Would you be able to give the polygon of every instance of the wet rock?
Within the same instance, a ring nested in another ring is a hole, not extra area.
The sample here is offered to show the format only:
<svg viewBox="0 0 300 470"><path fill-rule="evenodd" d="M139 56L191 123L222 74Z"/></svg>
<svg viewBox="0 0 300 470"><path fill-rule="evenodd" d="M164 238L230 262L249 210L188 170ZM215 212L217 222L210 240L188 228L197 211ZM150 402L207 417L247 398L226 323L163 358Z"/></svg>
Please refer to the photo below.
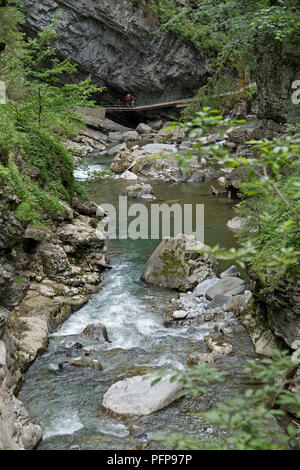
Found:
<svg viewBox="0 0 300 470"><path fill-rule="evenodd" d="M172 318L175 320L181 320L186 318L188 314L189 313L183 310L177 310L172 313Z"/></svg>
<svg viewBox="0 0 300 470"><path fill-rule="evenodd" d="M97 360L92 360L85 357L84 358L80 357L76 357L78 358L72 358L66 361L59 364L58 366L60 370L64 369L68 366L70 366L78 368L89 368L98 371L102 371L103 367L101 363Z"/></svg>
<svg viewBox="0 0 300 470"><path fill-rule="evenodd" d="M213 300L214 297L219 294L229 297L230 296L238 295L244 293L246 289L246 284L244 280L235 277L227 276L210 288L207 291L205 295L208 300Z"/></svg>
<svg viewBox="0 0 300 470"><path fill-rule="evenodd" d="M132 199L139 198L148 198L153 200L155 198L152 193L153 193L153 189L151 185L150 184L142 183L138 183L134 185L132 185L127 187L125 191L127 196Z"/></svg>
<svg viewBox="0 0 300 470"><path fill-rule="evenodd" d="M177 128L172 128L168 129L166 128L162 128L158 133L154 139L156 143L175 144L180 144L183 142L185 135L183 129Z"/></svg>
<svg viewBox="0 0 300 470"><path fill-rule="evenodd" d="M227 276L238 277L240 277L240 272L239 272L237 267L233 265L226 270L222 272L220 276L221 278L221 279Z"/></svg>
<svg viewBox="0 0 300 470"><path fill-rule="evenodd" d="M138 416L148 415L165 407L177 399L178 392L182 389L182 385L176 382L170 382L171 375L167 375L161 379L158 383L153 386L154 377L145 379L143 376L136 376L116 383L110 387L104 395L102 405L106 408L116 413L123 415L140 415Z"/></svg>
<svg viewBox="0 0 300 470"><path fill-rule="evenodd" d="M228 221L227 223L227 227L232 230L232 231L237 232L241 231L248 219L237 216Z"/></svg>
<svg viewBox="0 0 300 470"><path fill-rule="evenodd" d="M136 131L140 134L152 134L153 132L153 128L146 124L142 123L141 123L137 126Z"/></svg>
<svg viewBox="0 0 300 470"><path fill-rule="evenodd" d="M179 234L176 238L164 239L153 253L147 263L142 276L142 280L149 284L177 290L184 292L192 289L200 282L210 277L214 277L217 264L216 260L196 250L195 238ZM199 250L204 245L199 244Z"/></svg>
<svg viewBox="0 0 300 470"><path fill-rule="evenodd" d="M208 336L204 338L204 340L208 349L212 351L212 353L218 355L218 354L223 355L228 355L232 353L233 351L233 345L221 339L214 339L209 336Z"/></svg>
<svg viewBox="0 0 300 470"><path fill-rule="evenodd" d="M216 356L212 353L195 353L188 359L187 363L188 367L192 368L192 367L201 363L202 362L208 363L209 364L213 364L217 360Z"/></svg>
<svg viewBox="0 0 300 470"><path fill-rule="evenodd" d="M195 295L195 296L200 297L206 296L205 295L208 289L218 283L220 279L218 278L211 278L213 279L208 279L197 285L197 286L194 291Z"/></svg>
<svg viewBox="0 0 300 470"><path fill-rule="evenodd" d="M102 343L103 342L110 342L108 336L106 328L103 324L99 323L94 323L87 326L82 333L82 335Z"/></svg>
<svg viewBox="0 0 300 470"><path fill-rule="evenodd" d="M136 175L132 172L128 170L124 172L120 177L121 179L128 180L132 180L136 181L138 179L137 175Z"/></svg>

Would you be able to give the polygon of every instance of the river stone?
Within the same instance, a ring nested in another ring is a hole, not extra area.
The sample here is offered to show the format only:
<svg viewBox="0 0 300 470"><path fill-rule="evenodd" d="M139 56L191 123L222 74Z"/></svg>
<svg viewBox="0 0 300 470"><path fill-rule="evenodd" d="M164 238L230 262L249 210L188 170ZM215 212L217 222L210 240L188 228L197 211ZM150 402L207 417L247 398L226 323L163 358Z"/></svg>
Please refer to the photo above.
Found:
<svg viewBox="0 0 300 470"><path fill-rule="evenodd" d="M77 357L78 358L73 358L59 364L58 366L60 370L63 370L67 365L72 366L76 368L88 368L93 369L97 371L102 371L103 367L101 363L97 360L92 360L87 358Z"/></svg>
<svg viewBox="0 0 300 470"><path fill-rule="evenodd" d="M196 289L194 291L196 297L204 297L208 289L216 284L221 279L217 278L211 278L213 279L208 279L197 285Z"/></svg>
<svg viewBox="0 0 300 470"><path fill-rule="evenodd" d="M149 126L147 124L141 123L137 126L136 131L140 134L151 134L153 133L153 129Z"/></svg>
<svg viewBox="0 0 300 470"><path fill-rule="evenodd" d="M132 180L136 181L138 179L137 175L136 175L132 172L128 170L126 171L121 175L120 176L121 179L127 180L129 180L127 181Z"/></svg>
<svg viewBox="0 0 300 470"><path fill-rule="evenodd" d="M142 149L150 153L154 154L169 153L173 153L177 152L177 149L175 145L167 144L151 143L153 144L146 144L146 145L142 147Z"/></svg>
<svg viewBox="0 0 300 470"><path fill-rule="evenodd" d="M213 299L208 305L208 309L221 308L226 308L228 300L228 299L229 298L224 295L216 294Z"/></svg>
<svg viewBox="0 0 300 470"><path fill-rule="evenodd" d="M140 183L136 183L136 184L129 186L125 189L125 192L129 199L130 198L143 198L147 196L151 195L153 200L154 196L152 194L153 190L151 185L150 184Z"/></svg>
<svg viewBox="0 0 300 470"><path fill-rule="evenodd" d="M158 120L149 122L148 124L151 128L155 130L159 130L161 129L163 125L163 121L160 119Z"/></svg>
<svg viewBox="0 0 300 470"><path fill-rule="evenodd" d="M176 320L181 320L186 318L188 314L189 313L183 310L177 310L172 313L172 318Z"/></svg>
<svg viewBox="0 0 300 470"><path fill-rule="evenodd" d="M235 265L232 265L226 270L221 273L220 277L223 278L227 276L238 277L240 277L240 273Z"/></svg>
<svg viewBox="0 0 300 470"><path fill-rule="evenodd" d="M108 141L113 143L116 142L121 142L123 138L121 132L109 132L108 139Z"/></svg>
<svg viewBox="0 0 300 470"><path fill-rule="evenodd" d="M180 144L183 142L185 135L183 129L179 128L164 128L160 130L155 138L155 142L159 143L170 144Z"/></svg>
<svg viewBox="0 0 300 470"><path fill-rule="evenodd" d="M211 277L215 277L215 272L217 269L217 262L214 258L195 250L195 237L179 234L176 238L164 239L153 253L146 264L144 271L142 275L142 280L148 284L186 292L193 289L199 282ZM199 249L204 245L199 243Z"/></svg>
<svg viewBox="0 0 300 470"><path fill-rule="evenodd" d="M119 153L119 152L128 150L125 142L120 144L115 146L107 150L106 154L110 157L113 157Z"/></svg>
<svg viewBox="0 0 300 470"><path fill-rule="evenodd" d="M102 405L106 408L116 413L124 415L140 415L138 416L148 415L166 407L176 399L180 390L182 389L182 384L175 382L171 383L169 379L173 376L169 374L162 378L159 382L152 386L155 377L147 378L143 376L137 376L120 381L112 385L104 395Z"/></svg>
<svg viewBox="0 0 300 470"><path fill-rule="evenodd" d="M249 134L246 128L241 126L239 127L234 127L230 128L227 132L227 137L228 141L232 142L235 144L242 144L248 140L249 140Z"/></svg>
<svg viewBox="0 0 300 470"><path fill-rule="evenodd" d="M139 133L135 131L128 131L122 135L122 137L125 142L136 141L141 139L141 137Z"/></svg>
<svg viewBox="0 0 300 470"><path fill-rule="evenodd" d="M124 150L124 151L119 152L115 157L110 167L111 171L118 174L120 173L124 173L133 164L135 160L133 153L128 150Z"/></svg>
<svg viewBox="0 0 300 470"><path fill-rule="evenodd" d="M244 280L235 277L227 276L221 280L209 289L207 291L205 295L208 300L213 300L214 297L219 294L229 297L232 296L242 294L244 293L246 288L246 284Z"/></svg>
<svg viewBox="0 0 300 470"><path fill-rule="evenodd" d="M101 342L110 342L108 336L106 328L103 324L99 323L92 323L87 326L82 333L85 336L94 340Z"/></svg>
<svg viewBox="0 0 300 470"><path fill-rule="evenodd" d="M232 230L232 231L237 232L241 231L248 219L237 216L228 221L227 223L227 227Z"/></svg>

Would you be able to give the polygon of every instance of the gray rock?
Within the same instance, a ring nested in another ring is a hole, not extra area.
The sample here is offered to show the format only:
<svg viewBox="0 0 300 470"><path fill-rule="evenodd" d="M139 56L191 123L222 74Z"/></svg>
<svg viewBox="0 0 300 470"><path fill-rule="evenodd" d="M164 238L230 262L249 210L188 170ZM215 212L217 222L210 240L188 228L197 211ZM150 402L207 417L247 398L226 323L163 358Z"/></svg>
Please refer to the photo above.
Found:
<svg viewBox="0 0 300 470"><path fill-rule="evenodd" d="M181 320L186 318L188 314L189 313L183 310L177 310L172 313L172 318L176 320Z"/></svg>
<svg viewBox="0 0 300 470"><path fill-rule="evenodd" d="M157 154L164 153L173 153L177 152L176 146L175 145L159 143L154 143L152 144L148 144L142 147L142 149L154 154L157 153Z"/></svg>
<svg viewBox="0 0 300 470"><path fill-rule="evenodd" d="M183 129L179 128L172 128L168 129L166 128L162 128L158 133L155 138L155 142L159 143L170 144L180 144L183 142L185 135Z"/></svg>
<svg viewBox="0 0 300 470"><path fill-rule="evenodd" d="M84 330L81 335L83 335L99 342L110 342L108 336L106 328L103 324L99 323L92 323L94 324L89 324Z"/></svg>
<svg viewBox="0 0 300 470"><path fill-rule="evenodd" d="M200 282L208 278L215 276L215 271L217 268L217 263L215 259L195 250L195 238L179 234L176 238L164 239L153 253L147 263L142 276L142 280L149 284L177 290L184 292L192 289Z"/></svg>
<svg viewBox="0 0 300 470"><path fill-rule="evenodd" d="M140 134L138 132L134 131L128 131L122 135L122 137L125 142L136 141L140 140L141 138Z"/></svg>
<svg viewBox="0 0 300 470"><path fill-rule="evenodd" d="M237 232L241 231L248 219L237 216L228 221L227 223L227 227L233 231Z"/></svg>
<svg viewBox="0 0 300 470"><path fill-rule="evenodd" d="M175 382L171 383L170 380L171 375L167 375L161 379L158 383L152 386L153 378L146 378L142 376L137 376L118 382L111 386L104 396L102 405L106 408L116 413L123 415L140 415L138 416L148 415L166 407L176 399L179 392L182 388L182 385Z"/></svg>
<svg viewBox="0 0 300 470"><path fill-rule="evenodd" d="M149 125L142 123L141 123L137 126L136 131L140 134L151 134L153 133L153 129Z"/></svg>
<svg viewBox="0 0 300 470"><path fill-rule="evenodd" d="M101 86L105 84L114 90L118 90L119 96L125 96L129 89L134 92L138 104L139 99L161 100L163 89L168 94L171 89L173 94L181 98L193 93L199 86L209 64L209 59L179 36L167 31L154 34L157 30L157 23L145 14L143 7L137 6L137 2L114 0L102 0L98 2L91 0L84 0L77 2L70 0L39 0L24 0L26 19L26 29L34 33L49 24L56 13L61 10L61 19L57 28L58 37L53 42L60 56L70 59L78 65L84 77L91 76L93 83Z"/></svg>
<svg viewBox="0 0 300 470"><path fill-rule="evenodd" d="M228 276L222 279L208 290L205 295L208 300L213 300L216 295L220 294L228 297L244 293L246 289L246 285L245 281L239 278Z"/></svg>
<svg viewBox="0 0 300 470"><path fill-rule="evenodd" d="M74 367L79 369L83 369L87 368L88 369L92 369L98 371L102 371L103 367L101 363L97 360L87 359L89 358L76 357L78 358L72 358L66 361L59 364L58 366L60 370L64 369L68 366Z"/></svg>
<svg viewBox="0 0 300 470"><path fill-rule="evenodd" d="M108 136L108 141L113 143L116 142L121 142L123 139L121 132L110 132Z"/></svg>
<svg viewBox="0 0 300 470"><path fill-rule="evenodd" d="M223 278L227 276L238 277L240 277L240 272L239 272L237 267L233 265L226 270L221 273L220 277Z"/></svg>
<svg viewBox="0 0 300 470"><path fill-rule="evenodd" d="M120 177L120 178L125 180L129 180L136 181L138 179L137 175L136 175L132 172L128 170L121 174Z"/></svg>
<svg viewBox="0 0 300 470"><path fill-rule="evenodd" d="M115 146L108 149L106 153L108 155L106 156L112 157L116 156L119 152L128 150L125 142Z"/></svg>
<svg viewBox="0 0 300 470"><path fill-rule="evenodd" d="M5 309L5 308L0 306L0 339L2 334L6 323L8 319L10 314L9 310Z"/></svg>
<svg viewBox="0 0 300 470"><path fill-rule="evenodd" d="M242 144L248 140L249 140L249 134L246 128L241 126L240 127L236 127L230 128L227 132L227 137L228 141L232 142L235 144Z"/></svg>
<svg viewBox="0 0 300 470"><path fill-rule="evenodd" d="M163 125L163 121L161 120L158 120L154 121L148 122L148 125L154 130L159 130L161 129Z"/></svg>
<svg viewBox="0 0 300 470"><path fill-rule="evenodd" d="M221 308L226 308L227 303L229 298L224 295L218 294L214 296L212 301L208 304L208 309Z"/></svg>
<svg viewBox="0 0 300 470"><path fill-rule="evenodd" d="M213 279L208 279L197 285L196 289L194 291L196 297L204 297L208 289L216 284L221 279L217 278L211 278Z"/></svg>
<svg viewBox="0 0 300 470"><path fill-rule="evenodd" d="M154 197L152 194L153 190L151 185L150 184L142 183L137 183L135 184L127 187L125 191L126 195L130 198L144 198L147 196L151 196L152 200Z"/></svg>

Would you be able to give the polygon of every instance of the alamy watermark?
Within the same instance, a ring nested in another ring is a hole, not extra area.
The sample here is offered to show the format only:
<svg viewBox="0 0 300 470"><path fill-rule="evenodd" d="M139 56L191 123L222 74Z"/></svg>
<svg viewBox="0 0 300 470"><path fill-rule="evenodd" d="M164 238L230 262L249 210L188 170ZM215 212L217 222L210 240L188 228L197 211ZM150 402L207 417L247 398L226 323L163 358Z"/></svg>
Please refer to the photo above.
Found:
<svg viewBox="0 0 300 470"><path fill-rule="evenodd" d="M292 84L292 89L295 90L292 95L292 103L296 105L300 104L300 80L295 80Z"/></svg>
<svg viewBox="0 0 300 470"><path fill-rule="evenodd" d="M6 86L5 82L0 80L0 104L6 104Z"/></svg>
<svg viewBox="0 0 300 470"><path fill-rule="evenodd" d="M141 203L129 204L126 196L120 196L118 208L111 204L103 204L98 209L98 216L102 217L97 228L97 235L99 239L124 240L128 239L135 240L141 239L144 240L156 240L179 236L181 234L185 235L185 240L188 244L187 249L193 250L204 242L204 204L187 204L181 205L175 202L173 205L153 203L149 206Z"/></svg>

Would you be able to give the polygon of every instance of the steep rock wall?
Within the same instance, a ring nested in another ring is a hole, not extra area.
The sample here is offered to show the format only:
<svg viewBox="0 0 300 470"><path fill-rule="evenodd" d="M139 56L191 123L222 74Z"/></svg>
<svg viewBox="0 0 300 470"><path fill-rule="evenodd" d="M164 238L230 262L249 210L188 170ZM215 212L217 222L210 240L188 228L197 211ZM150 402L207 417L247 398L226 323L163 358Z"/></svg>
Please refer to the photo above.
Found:
<svg viewBox="0 0 300 470"><path fill-rule="evenodd" d="M55 42L55 46L59 54L63 57L69 57L78 64L81 70L92 77L94 81L100 84L104 83L115 93L123 94L130 89L138 99L159 98L172 94L179 98L194 92L203 82L209 59L200 55L193 46L186 43L181 39L170 33L157 33L157 25L150 10L145 10L126 0L83 0L75 2L71 0L24 0L25 11L27 20L26 27L30 32L36 32L50 23L51 19L61 11L61 21L58 29L59 37Z"/></svg>

